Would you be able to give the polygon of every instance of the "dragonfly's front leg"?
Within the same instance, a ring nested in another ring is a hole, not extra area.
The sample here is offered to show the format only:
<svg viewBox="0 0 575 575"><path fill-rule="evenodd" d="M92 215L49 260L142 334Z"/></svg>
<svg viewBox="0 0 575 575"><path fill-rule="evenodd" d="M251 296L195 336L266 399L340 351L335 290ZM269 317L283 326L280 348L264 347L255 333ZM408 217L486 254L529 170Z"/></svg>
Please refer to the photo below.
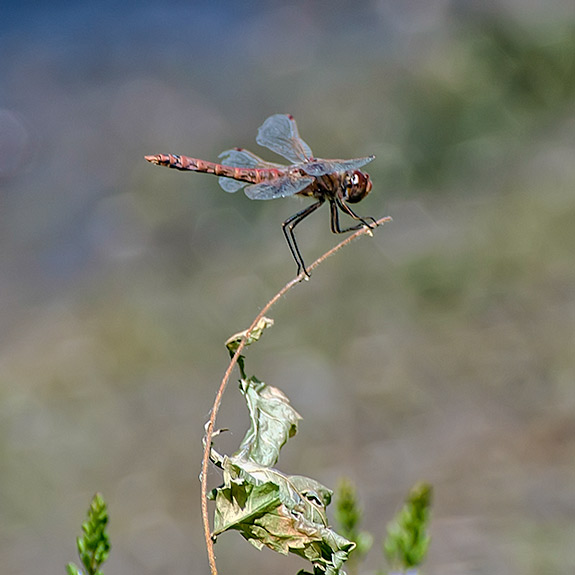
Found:
<svg viewBox="0 0 575 575"><path fill-rule="evenodd" d="M354 231L360 229L365 226L370 229L377 227L377 221L372 217L363 218L359 216L346 204L337 198L330 201L331 219L330 217L331 231L336 234L346 233L350 231ZM352 218L361 222L360 224L343 229L340 228L339 219L339 213L338 209L340 209L346 213Z"/></svg>
<svg viewBox="0 0 575 575"><path fill-rule="evenodd" d="M305 264L297 243L294 232L294 228L304 219L320 207L324 203L324 199L320 199L315 203L293 215L283 222L282 227L284 234L292 255L297 265L297 276L303 270L306 276L310 278L310 274L307 272Z"/></svg>

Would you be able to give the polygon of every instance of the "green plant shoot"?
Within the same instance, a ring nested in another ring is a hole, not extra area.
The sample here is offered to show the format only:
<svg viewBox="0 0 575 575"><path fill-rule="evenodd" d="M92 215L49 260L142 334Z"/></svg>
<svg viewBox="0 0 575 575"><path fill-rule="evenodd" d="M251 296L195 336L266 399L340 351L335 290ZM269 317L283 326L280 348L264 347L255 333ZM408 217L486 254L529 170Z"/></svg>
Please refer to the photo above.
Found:
<svg viewBox="0 0 575 575"><path fill-rule="evenodd" d="M88 513L88 520L82 524L83 536L77 538L77 547L79 556L85 571L79 568L73 563L67 564L67 571L68 575L103 575L100 566L107 560L109 553L111 547L106 529L108 521L108 516L106 504L101 494L96 493L93 498Z"/></svg>
<svg viewBox="0 0 575 575"><path fill-rule="evenodd" d="M431 510L432 488L428 483L419 483L412 488L403 507L387 527L388 534L383 546L385 555L390 566L392 573L405 573L418 567L423 563L429 547L430 539L428 531Z"/></svg>

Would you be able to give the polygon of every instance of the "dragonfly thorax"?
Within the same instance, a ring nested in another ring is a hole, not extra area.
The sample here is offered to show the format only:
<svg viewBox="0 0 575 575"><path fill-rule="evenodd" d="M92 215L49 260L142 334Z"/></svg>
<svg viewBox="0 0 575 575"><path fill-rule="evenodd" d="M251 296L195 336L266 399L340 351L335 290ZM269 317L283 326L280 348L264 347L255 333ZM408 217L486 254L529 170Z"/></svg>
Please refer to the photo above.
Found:
<svg viewBox="0 0 575 575"><path fill-rule="evenodd" d="M344 175L342 185L342 199L349 203L358 203L368 195L372 188L372 183L370 180L369 175L359 170L346 172Z"/></svg>

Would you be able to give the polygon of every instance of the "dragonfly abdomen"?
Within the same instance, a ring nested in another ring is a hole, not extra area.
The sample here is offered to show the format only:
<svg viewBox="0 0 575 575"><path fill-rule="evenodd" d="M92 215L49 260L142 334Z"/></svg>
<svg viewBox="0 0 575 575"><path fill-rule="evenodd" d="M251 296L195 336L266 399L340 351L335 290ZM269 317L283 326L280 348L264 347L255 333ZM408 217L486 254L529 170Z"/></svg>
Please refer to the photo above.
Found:
<svg viewBox="0 0 575 575"><path fill-rule="evenodd" d="M159 155L146 156L145 159L154 164L185 171L194 171L204 173L212 174L250 183L258 183L276 178L282 174L279 170L275 169L260 168L234 167L185 156L169 154L157 154Z"/></svg>

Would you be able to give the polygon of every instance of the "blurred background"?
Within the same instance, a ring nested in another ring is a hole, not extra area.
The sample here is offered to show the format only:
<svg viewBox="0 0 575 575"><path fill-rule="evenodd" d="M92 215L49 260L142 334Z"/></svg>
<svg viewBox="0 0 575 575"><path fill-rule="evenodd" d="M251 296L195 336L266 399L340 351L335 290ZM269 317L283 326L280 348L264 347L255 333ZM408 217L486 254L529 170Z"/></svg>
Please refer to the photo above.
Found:
<svg viewBox="0 0 575 575"><path fill-rule="evenodd" d="M272 309L276 324L248 354L247 370L284 391L304 418L298 435L284 449L279 466L285 473L309 475L334 488L342 475L355 480L365 511L365 524L377 541L362 572L382 567L379 544L386 525L415 481L428 480L436 488L428 573L509 575L572 574L575 568L575 9L572 0L428 1L158 2L126 2L19 2L0 7L0 566L3 574L60 573L76 557L74 541L94 491L101 491L109 504L113 550L105 573L141 574L209 573L201 530L198 478L203 427L228 360L223 341L248 325L262 306L296 272L279 224L307 203L298 199L259 203L221 191L214 176L166 170L144 162L144 154L179 153L214 161L221 151L239 145L278 162L254 143L258 127L271 113L294 113L302 135L319 157L378 156L368 167L375 189L356 211L368 216L392 215L393 222L334 256ZM222 535L216 546L220 573L296 573L305 562L254 549L235 533ZM219 452L235 451L248 425L246 409L232 381L217 422L232 431L216 440ZM325 207L300 225L298 239L308 263L335 244Z"/></svg>

